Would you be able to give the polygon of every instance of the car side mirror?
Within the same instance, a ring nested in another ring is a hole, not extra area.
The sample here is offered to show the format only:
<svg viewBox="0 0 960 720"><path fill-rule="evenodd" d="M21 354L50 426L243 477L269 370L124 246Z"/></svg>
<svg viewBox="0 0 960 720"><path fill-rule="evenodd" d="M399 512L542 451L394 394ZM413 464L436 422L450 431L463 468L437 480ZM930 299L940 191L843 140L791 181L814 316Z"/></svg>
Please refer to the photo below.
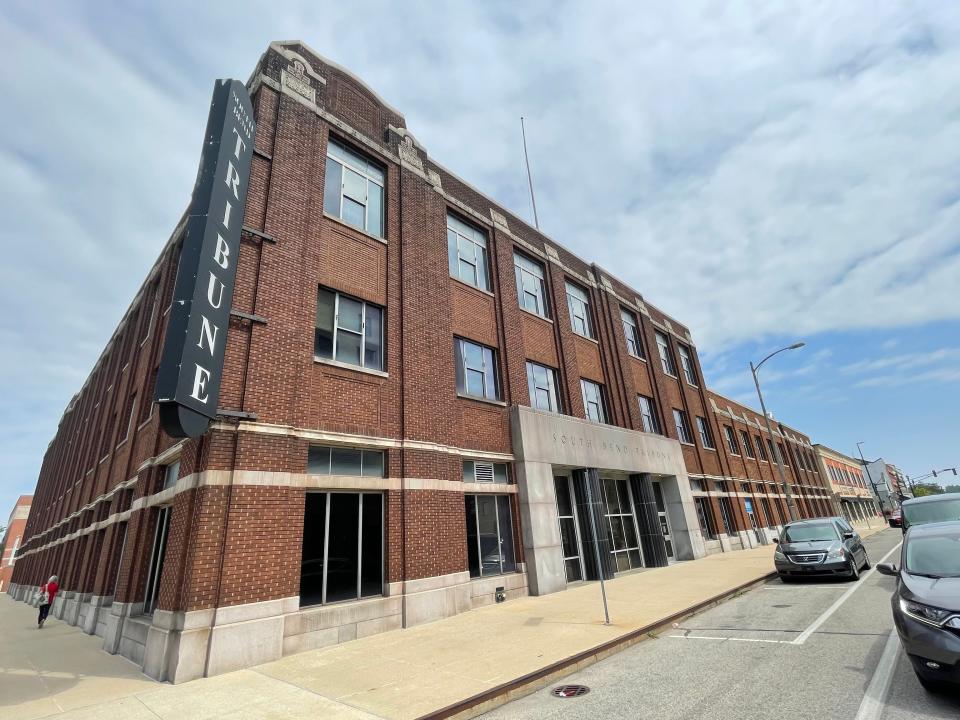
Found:
<svg viewBox="0 0 960 720"><path fill-rule="evenodd" d="M843 533L843 539L851 539L854 537L855 533L853 532L848 531Z"/></svg>
<svg viewBox="0 0 960 720"><path fill-rule="evenodd" d="M877 571L881 574L891 576L897 576L899 573L898 569L896 565L892 563L879 563L876 567Z"/></svg>

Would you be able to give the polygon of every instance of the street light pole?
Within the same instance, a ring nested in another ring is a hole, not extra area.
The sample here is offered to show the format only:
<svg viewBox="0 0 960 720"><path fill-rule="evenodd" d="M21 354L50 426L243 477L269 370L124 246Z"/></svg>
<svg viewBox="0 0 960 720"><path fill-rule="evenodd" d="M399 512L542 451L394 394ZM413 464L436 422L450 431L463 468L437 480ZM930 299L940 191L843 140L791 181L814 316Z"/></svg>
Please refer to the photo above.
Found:
<svg viewBox="0 0 960 720"><path fill-rule="evenodd" d="M798 342L778 350L768 355L755 366L751 361L750 366L768 433L781 484L784 489L787 503L787 507L791 522L799 520L799 515L794 497L786 480L782 464L783 460L778 451L778 444L775 442L769 417L767 413L758 378L758 370L765 362L778 353L788 350L798 349L804 346L805 342Z"/></svg>

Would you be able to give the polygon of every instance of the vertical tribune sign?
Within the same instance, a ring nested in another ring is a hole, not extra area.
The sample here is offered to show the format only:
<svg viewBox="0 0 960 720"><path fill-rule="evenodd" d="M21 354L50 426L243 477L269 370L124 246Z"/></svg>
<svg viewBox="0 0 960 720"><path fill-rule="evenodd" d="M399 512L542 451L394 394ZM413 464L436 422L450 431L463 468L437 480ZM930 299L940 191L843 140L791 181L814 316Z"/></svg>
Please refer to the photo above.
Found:
<svg viewBox="0 0 960 720"><path fill-rule="evenodd" d="M216 416L243 219L253 151L255 126L250 98L245 86L237 80L218 80L214 88L199 169L186 224L165 341L157 377L156 394L162 428L172 437L195 437L203 433Z"/></svg>

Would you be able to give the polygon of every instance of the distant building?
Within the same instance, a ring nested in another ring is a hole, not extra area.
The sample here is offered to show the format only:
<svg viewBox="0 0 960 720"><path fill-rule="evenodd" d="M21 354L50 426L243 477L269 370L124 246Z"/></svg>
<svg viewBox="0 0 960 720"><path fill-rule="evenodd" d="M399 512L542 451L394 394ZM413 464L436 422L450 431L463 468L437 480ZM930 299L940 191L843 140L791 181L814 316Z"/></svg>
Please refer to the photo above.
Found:
<svg viewBox="0 0 960 720"><path fill-rule="evenodd" d="M18 551L22 543L23 535L30 509L33 495L21 495L10 514L0 552L0 592L5 591L10 583Z"/></svg>
<svg viewBox="0 0 960 720"><path fill-rule="evenodd" d="M867 479L861 461L821 444L815 445L821 475L828 480L836 503L841 514L851 521L865 521L881 515L877 501L877 496Z"/></svg>
<svg viewBox="0 0 960 720"><path fill-rule="evenodd" d="M872 483L880 500L885 516L900 508L901 497L911 497L905 478L893 465L889 464L882 458L862 463L868 480Z"/></svg>
<svg viewBox="0 0 960 720"><path fill-rule="evenodd" d="M888 463L886 467L887 474L891 481L894 495L899 499L905 499L912 498L913 494L910 486L905 474L896 466Z"/></svg>

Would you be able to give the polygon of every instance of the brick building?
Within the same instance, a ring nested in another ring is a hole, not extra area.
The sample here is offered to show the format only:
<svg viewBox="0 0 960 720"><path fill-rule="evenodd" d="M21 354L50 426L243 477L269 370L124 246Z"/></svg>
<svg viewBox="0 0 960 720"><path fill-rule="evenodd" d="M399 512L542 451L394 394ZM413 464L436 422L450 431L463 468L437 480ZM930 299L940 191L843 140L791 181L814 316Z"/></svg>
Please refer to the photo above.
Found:
<svg viewBox="0 0 960 720"><path fill-rule="evenodd" d="M852 521L865 521L876 517L882 519L882 514L879 510L876 494L865 476L861 461L821 444L815 446L822 476L829 482L832 494L844 517Z"/></svg>
<svg viewBox="0 0 960 720"><path fill-rule="evenodd" d="M68 406L44 459L12 593L24 599L28 587L54 571L63 579L53 614L102 637L105 651L127 655L153 677L179 682L378 632L423 623L495 601L563 590L568 584L765 542L787 515L770 457L781 452L801 510L810 516L830 512L829 493L805 436L780 424L770 439L757 414L707 390L690 331L605 270L572 254L438 164L406 129L404 118L360 80L299 42L271 43L248 82L258 124L217 421L198 439L177 441L160 431L153 393L183 226L175 230L84 385ZM760 439L756 458L727 446L725 425Z"/></svg>
<svg viewBox="0 0 960 720"><path fill-rule="evenodd" d="M0 548L0 592L7 590L11 582L14 566L23 540L23 536L33 496L27 495L21 495L16 502L14 507L11 511Z"/></svg>

